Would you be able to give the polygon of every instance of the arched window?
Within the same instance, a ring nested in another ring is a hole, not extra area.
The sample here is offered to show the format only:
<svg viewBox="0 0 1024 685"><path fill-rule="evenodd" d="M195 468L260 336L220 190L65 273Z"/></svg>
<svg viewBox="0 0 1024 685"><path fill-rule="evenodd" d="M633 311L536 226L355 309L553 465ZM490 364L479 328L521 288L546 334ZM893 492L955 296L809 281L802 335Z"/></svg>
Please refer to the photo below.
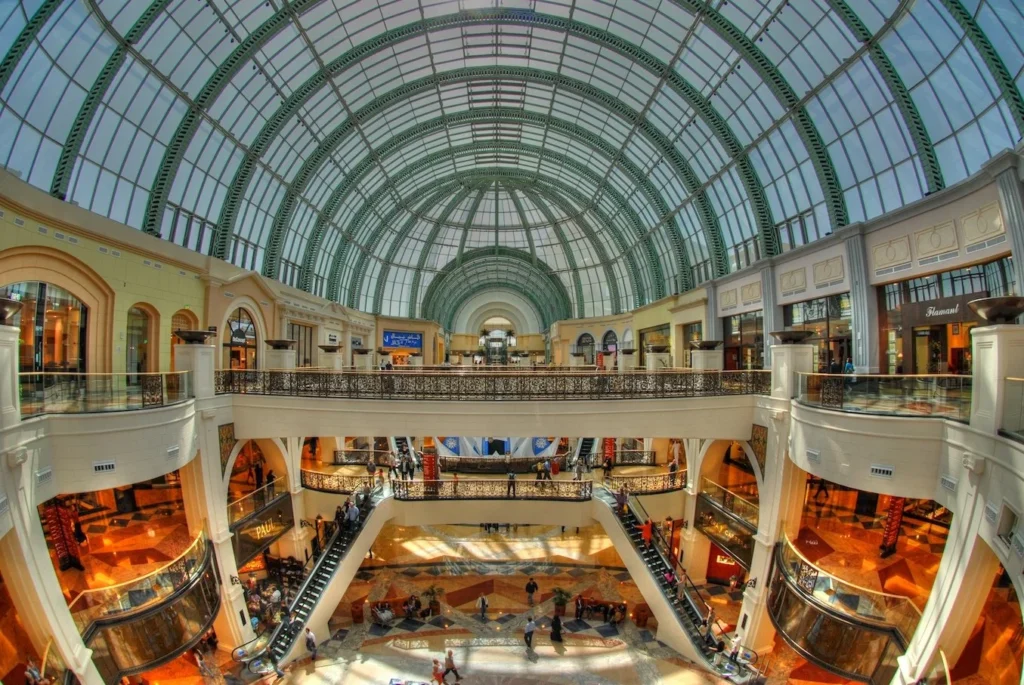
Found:
<svg viewBox="0 0 1024 685"><path fill-rule="evenodd" d="M223 346L225 351L224 362L224 368L251 370L258 368L258 339L255 323L250 313L242 307L237 307L228 318Z"/></svg>
<svg viewBox="0 0 1024 685"><path fill-rule="evenodd" d="M157 318L154 312L147 307L136 305L128 309L126 332L126 371L128 375L128 383L133 384L138 382L138 374L154 371L157 347Z"/></svg>
<svg viewBox="0 0 1024 685"><path fill-rule="evenodd" d="M595 347L595 341L593 336L588 333L584 333L577 338L576 352L584 354L585 364L590 365L594 363Z"/></svg>
<svg viewBox="0 0 1024 685"><path fill-rule="evenodd" d="M171 330L171 348L170 370L174 370L175 358L175 345L185 343L174 332L180 330L197 330L199 325L198 319L194 313L189 310L183 310L176 311L172 317Z"/></svg>
<svg viewBox="0 0 1024 685"><path fill-rule="evenodd" d="M634 338L633 333L631 329L626 329L623 335L622 342L619 348L625 350L635 349Z"/></svg>
<svg viewBox="0 0 1024 685"><path fill-rule="evenodd" d="M0 296L21 301L24 306L15 317L14 325L20 326L19 369L23 372L86 372L85 355L87 343L88 310L78 298L58 286L41 282L24 282L0 287Z"/></svg>
<svg viewBox="0 0 1024 685"><path fill-rule="evenodd" d="M605 353L614 353L617 348L617 336L614 330L610 330L605 333L602 342L602 348Z"/></svg>

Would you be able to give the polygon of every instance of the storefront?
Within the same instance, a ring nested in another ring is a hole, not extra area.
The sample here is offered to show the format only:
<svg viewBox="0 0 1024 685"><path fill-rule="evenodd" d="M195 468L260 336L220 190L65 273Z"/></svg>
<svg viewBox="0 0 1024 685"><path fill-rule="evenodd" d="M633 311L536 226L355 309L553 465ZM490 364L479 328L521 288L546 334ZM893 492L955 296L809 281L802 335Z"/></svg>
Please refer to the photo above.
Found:
<svg viewBox="0 0 1024 685"><path fill-rule="evenodd" d="M972 374L971 330L982 321L969 307L969 301L989 296L1004 296L1015 292L1011 257L1005 257L996 261L886 285L879 289L881 356L881 370L891 374Z"/></svg>
<svg viewBox="0 0 1024 685"><path fill-rule="evenodd" d="M786 329L808 331L814 334L804 342L817 348L816 360L816 370L821 373L840 373L847 359L852 357L852 342L851 327L852 311L850 293L845 293L783 306L783 318Z"/></svg>
<svg viewBox="0 0 1024 685"><path fill-rule="evenodd" d="M296 341L295 350L295 367L300 368L312 366L315 358L314 349L314 345L316 333L313 326L293 322L289 322L287 329L288 331L287 338Z"/></svg>
<svg viewBox="0 0 1024 685"><path fill-rule="evenodd" d="M423 350L423 334L419 332L384 330L382 341L382 349L391 355L393 366L408 366L412 355L421 355Z"/></svg>
<svg viewBox="0 0 1024 685"><path fill-rule="evenodd" d="M228 342L223 343L224 351L224 368L248 370L258 369L258 359L259 353L256 326L248 310L238 306L232 313L227 321L227 334Z"/></svg>
<svg viewBox="0 0 1024 685"><path fill-rule="evenodd" d="M692 348L691 343L703 339L702 322L687 323L682 325L682 339L679 343L682 347L682 355L683 365L686 369L691 367L690 354Z"/></svg>
<svg viewBox="0 0 1024 685"><path fill-rule="evenodd" d="M60 287L42 282L24 282L0 288L0 296L21 301L24 307L15 315L15 325L20 327L19 371L24 372L86 372L85 353L87 345L87 309L80 300Z"/></svg>
<svg viewBox="0 0 1024 685"><path fill-rule="evenodd" d="M589 333L583 333L577 339L574 352L584 355L584 364L592 366L595 362L595 338Z"/></svg>
<svg viewBox="0 0 1024 685"><path fill-rule="evenodd" d="M724 370L739 370L762 369L764 364L764 332L763 315L761 310L757 310L746 313L722 318L725 347L724 352Z"/></svg>
<svg viewBox="0 0 1024 685"><path fill-rule="evenodd" d="M640 340L639 355L639 366L646 367L646 354L654 348L661 348L668 350L671 342L670 338L671 334L669 323L657 326L643 329L639 331Z"/></svg>

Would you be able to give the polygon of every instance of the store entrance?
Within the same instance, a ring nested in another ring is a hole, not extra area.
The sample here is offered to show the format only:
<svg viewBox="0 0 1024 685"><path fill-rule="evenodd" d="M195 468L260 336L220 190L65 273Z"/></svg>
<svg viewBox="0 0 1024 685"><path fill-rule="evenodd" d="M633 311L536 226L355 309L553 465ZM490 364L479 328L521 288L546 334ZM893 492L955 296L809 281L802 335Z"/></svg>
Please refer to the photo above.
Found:
<svg viewBox="0 0 1024 685"><path fill-rule="evenodd" d="M972 374L971 332L976 325L973 321L913 327L913 374L947 374L968 375Z"/></svg>

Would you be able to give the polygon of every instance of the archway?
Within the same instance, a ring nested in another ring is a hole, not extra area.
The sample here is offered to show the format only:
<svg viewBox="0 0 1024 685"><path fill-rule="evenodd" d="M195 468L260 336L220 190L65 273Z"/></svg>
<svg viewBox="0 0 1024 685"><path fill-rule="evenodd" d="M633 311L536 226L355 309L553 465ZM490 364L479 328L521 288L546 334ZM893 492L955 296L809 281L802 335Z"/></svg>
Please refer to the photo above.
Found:
<svg viewBox="0 0 1024 685"><path fill-rule="evenodd" d="M199 327L199 321L197 316L190 310L182 309L174 313L172 317L171 324L170 364L169 369L173 371L175 362L175 346L179 344L184 344L184 341L175 334L175 331L182 330L197 330Z"/></svg>
<svg viewBox="0 0 1024 685"><path fill-rule="evenodd" d="M138 383L138 374L153 372L159 369L158 357L159 347L159 312L151 305L144 303L136 303L129 308L127 314L125 341L125 366L129 384Z"/></svg>
<svg viewBox="0 0 1024 685"><path fill-rule="evenodd" d="M254 370L259 368L259 345L261 341L256 318L248 308L240 306L234 309L229 315L226 321L223 338L223 368L242 370Z"/></svg>
<svg viewBox="0 0 1024 685"><path fill-rule="evenodd" d="M582 354L584 359L584 363L588 365L594 364L596 346L594 336L589 333L582 333L577 339L574 351L578 354Z"/></svg>
<svg viewBox="0 0 1024 685"><path fill-rule="evenodd" d="M602 339L602 349L605 354L613 353L617 350L618 344L617 333L610 328L604 335Z"/></svg>
<svg viewBox="0 0 1024 685"><path fill-rule="evenodd" d="M283 447L277 439L265 438L240 441L233 450L229 462L226 480L226 497L229 508L229 519L233 521L259 508L279 495L288 491L287 480L291 475L288 468ZM262 493L254 498L254 493Z"/></svg>
<svg viewBox="0 0 1024 685"><path fill-rule="evenodd" d="M86 315L84 329L75 350L73 346L70 352L80 360L80 371L106 373L112 371L114 292L104 279L89 267L65 252L40 246L10 248L0 252L0 272L3 276L0 286L24 283L39 283L51 285L81 302ZM37 307L34 325L44 327L46 308L44 296L42 309ZM37 358L34 351L28 354L32 364L40 369L30 368L24 370L43 370L42 356ZM22 339L35 341L34 330L29 337ZM75 343L75 338L69 338L68 343ZM60 304L66 309L67 301Z"/></svg>

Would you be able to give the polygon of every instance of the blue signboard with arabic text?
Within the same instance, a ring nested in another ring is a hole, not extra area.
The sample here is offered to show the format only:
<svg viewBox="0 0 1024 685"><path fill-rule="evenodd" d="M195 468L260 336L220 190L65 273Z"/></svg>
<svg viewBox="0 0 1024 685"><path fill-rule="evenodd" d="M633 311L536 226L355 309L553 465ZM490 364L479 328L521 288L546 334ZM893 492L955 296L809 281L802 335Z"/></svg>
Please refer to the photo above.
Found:
<svg viewBox="0 0 1024 685"><path fill-rule="evenodd" d="M415 332L391 331L384 330L383 335L383 348L390 348L422 349L423 343L423 334Z"/></svg>

